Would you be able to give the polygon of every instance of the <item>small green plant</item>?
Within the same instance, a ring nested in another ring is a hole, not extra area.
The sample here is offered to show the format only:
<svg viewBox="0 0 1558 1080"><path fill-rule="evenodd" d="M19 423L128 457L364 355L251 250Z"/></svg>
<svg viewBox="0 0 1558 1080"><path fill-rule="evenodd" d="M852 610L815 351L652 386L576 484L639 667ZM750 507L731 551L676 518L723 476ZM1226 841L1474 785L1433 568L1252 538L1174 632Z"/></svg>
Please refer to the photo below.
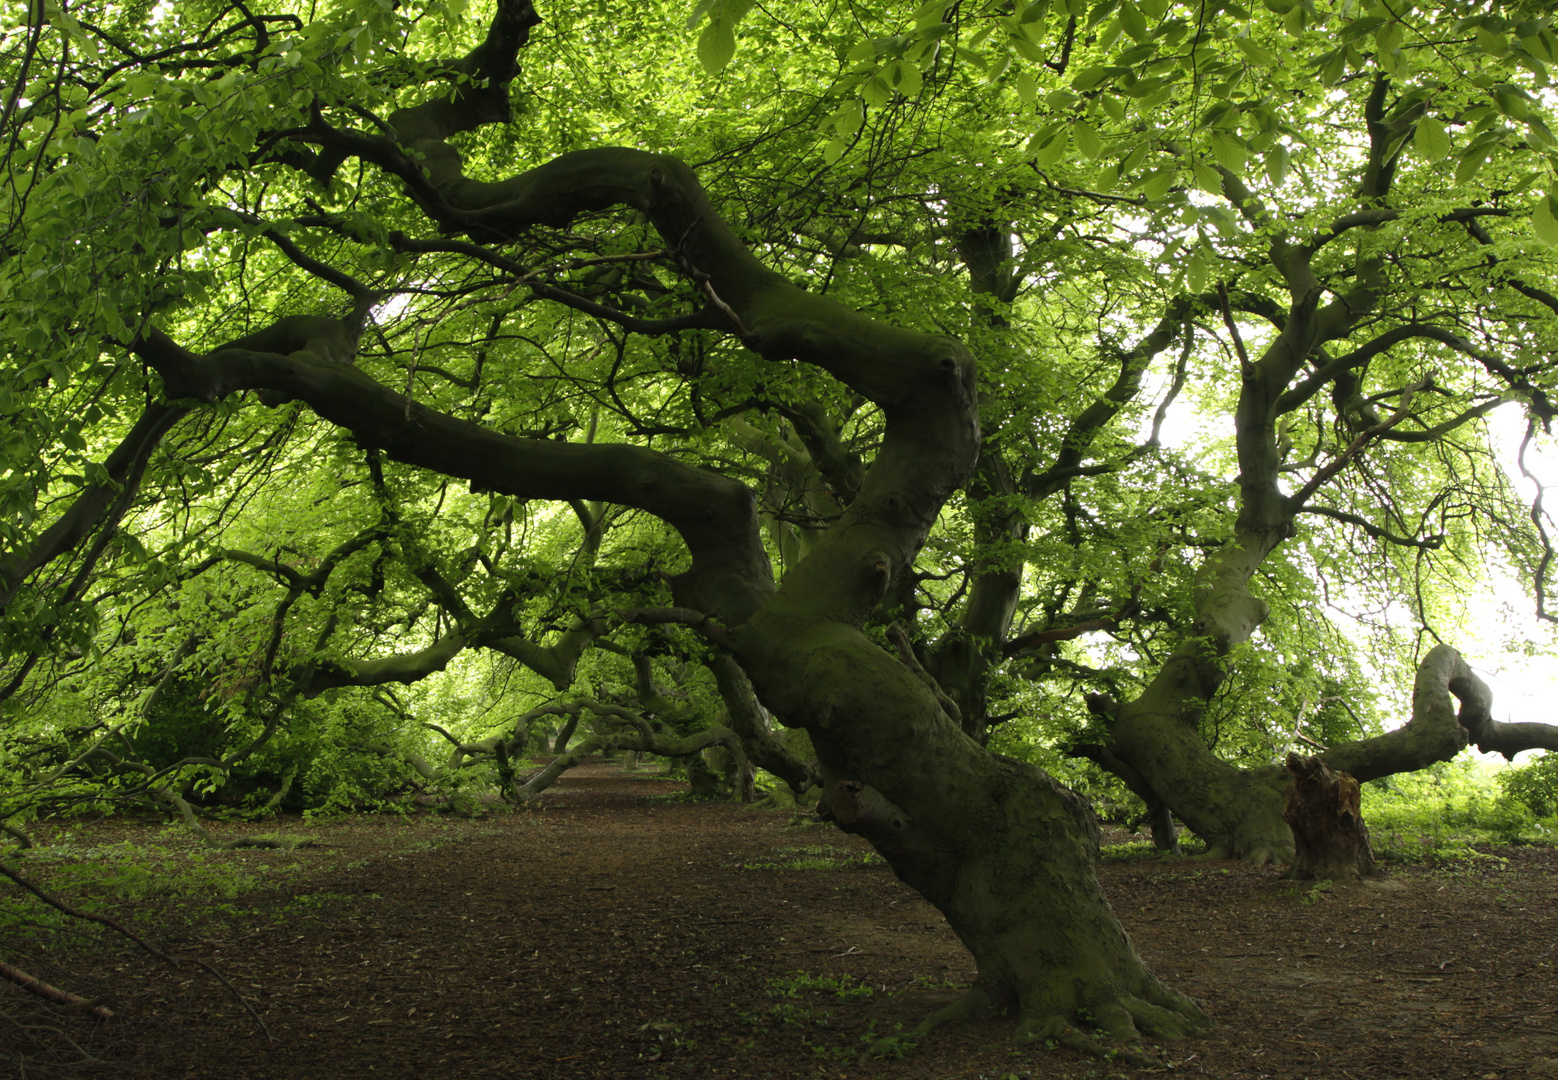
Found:
<svg viewBox="0 0 1558 1080"><path fill-rule="evenodd" d="M852 975L816 975L800 970L768 981L768 992L771 997L796 998L803 994L819 992L831 994L839 1000L847 1002L861 1001L871 998L875 992L874 988Z"/></svg>
<svg viewBox="0 0 1558 1080"><path fill-rule="evenodd" d="M893 1034L879 1034L876 1030L876 1020L871 1020L868 1025L868 1031L859 1038L864 1048L861 1055L862 1059L891 1060L903 1060L916 1048L917 1041L904 1033L902 1024L895 1024Z"/></svg>

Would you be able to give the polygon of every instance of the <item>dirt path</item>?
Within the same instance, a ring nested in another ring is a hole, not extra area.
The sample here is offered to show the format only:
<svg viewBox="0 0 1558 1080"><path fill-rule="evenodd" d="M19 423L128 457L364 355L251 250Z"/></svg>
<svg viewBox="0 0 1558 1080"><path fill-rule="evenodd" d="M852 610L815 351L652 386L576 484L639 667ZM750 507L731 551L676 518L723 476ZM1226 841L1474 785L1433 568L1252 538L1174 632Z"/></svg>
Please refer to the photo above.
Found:
<svg viewBox="0 0 1558 1080"><path fill-rule="evenodd" d="M940 1033L908 1056L897 1032L951 997L973 976L966 955L933 909L893 878L863 844L829 829L791 827L784 816L671 801L676 784L596 766L571 772L537 812L499 814L484 822L369 818L310 828L321 848L222 855L256 872L268 865L280 886L225 899L142 902L136 925L221 969L263 1015L274 1042L202 971L169 971L106 942L70 953L16 957L75 975L72 988L102 991L119 1014L108 1024L49 1011L0 983L0 1075L181 1078L531 1077L540 1078L822 1077L931 1079L1124 1076L1123 1067L1066 1053L1004 1047L1009 1020ZM1504 1078L1558 1074L1558 852L1529 848L1455 872L1397 869L1388 887L1311 895L1240 864L1146 860L1104 865L1106 888L1138 946L1159 975L1203 1001L1220 1026L1217 1038L1157 1047L1178 1074L1197 1077Z"/></svg>

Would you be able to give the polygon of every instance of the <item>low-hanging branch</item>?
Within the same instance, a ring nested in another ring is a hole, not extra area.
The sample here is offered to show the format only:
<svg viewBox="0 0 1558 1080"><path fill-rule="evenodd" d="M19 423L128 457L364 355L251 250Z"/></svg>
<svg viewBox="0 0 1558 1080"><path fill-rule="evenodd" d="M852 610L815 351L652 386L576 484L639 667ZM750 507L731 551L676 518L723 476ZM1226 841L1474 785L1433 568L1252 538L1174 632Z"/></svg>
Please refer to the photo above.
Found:
<svg viewBox="0 0 1558 1080"><path fill-rule="evenodd" d="M1348 773L1361 782L1398 773L1418 770L1440 761L1448 761L1470 744L1484 753L1499 753L1508 758L1529 749L1558 750L1558 725L1498 722L1492 719L1492 693L1483 681L1474 673L1459 652L1446 644L1431 649L1418 666L1412 701L1412 716L1406 724L1385 734L1336 746L1319 755L1330 768ZM1461 703L1458 713L1451 695Z"/></svg>

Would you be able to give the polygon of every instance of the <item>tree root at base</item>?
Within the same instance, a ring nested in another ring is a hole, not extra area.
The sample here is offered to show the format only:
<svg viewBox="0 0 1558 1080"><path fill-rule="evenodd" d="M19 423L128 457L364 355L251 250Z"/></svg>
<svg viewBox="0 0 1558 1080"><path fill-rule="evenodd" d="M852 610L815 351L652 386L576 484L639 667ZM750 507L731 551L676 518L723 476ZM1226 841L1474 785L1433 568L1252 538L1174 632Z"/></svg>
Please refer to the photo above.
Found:
<svg viewBox="0 0 1558 1080"><path fill-rule="evenodd" d="M1057 1013L1023 1016L1011 1041L1013 1045L1048 1044L1062 1046L1088 1056L1106 1060L1119 1060L1138 1067L1159 1067L1164 1062L1140 1050L1142 1033L1167 1040L1210 1033L1212 1025L1207 1017L1188 999L1172 998L1166 1006L1126 995L1109 1002L1091 1006L1090 1025L1097 1033L1089 1035L1072 1019ZM948 1005L934 1012L909 1033L910 1039L923 1039L943 1024L991 1018L1001 1012L983 989L975 987Z"/></svg>
<svg viewBox="0 0 1558 1080"><path fill-rule="evenodd" d="M909 1037L917 1040L926 1037L937 1028L947 1023L989 1018L997 1014L997 1010L983 989L974 987L953 1002L931 1014L909 1033Z"/></svg>

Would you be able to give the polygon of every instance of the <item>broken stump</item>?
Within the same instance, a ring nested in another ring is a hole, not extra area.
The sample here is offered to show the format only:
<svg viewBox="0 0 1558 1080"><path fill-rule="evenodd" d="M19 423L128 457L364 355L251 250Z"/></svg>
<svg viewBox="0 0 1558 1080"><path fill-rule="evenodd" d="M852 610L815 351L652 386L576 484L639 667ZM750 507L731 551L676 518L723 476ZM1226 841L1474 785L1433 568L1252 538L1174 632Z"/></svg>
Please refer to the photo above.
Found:
<svg viewBox="0 0 1558 1080"><path fill-rule="evenodd" d="M1306 758L1290 752L1285 763L1291 775L1283 815L1294 835L1295 857L1289 876L1297 880L1352 880L1383 875L1373 856L1368 830L1361 815L1359 781L1345 772L1333 771L1318 758Z"/></svg>

